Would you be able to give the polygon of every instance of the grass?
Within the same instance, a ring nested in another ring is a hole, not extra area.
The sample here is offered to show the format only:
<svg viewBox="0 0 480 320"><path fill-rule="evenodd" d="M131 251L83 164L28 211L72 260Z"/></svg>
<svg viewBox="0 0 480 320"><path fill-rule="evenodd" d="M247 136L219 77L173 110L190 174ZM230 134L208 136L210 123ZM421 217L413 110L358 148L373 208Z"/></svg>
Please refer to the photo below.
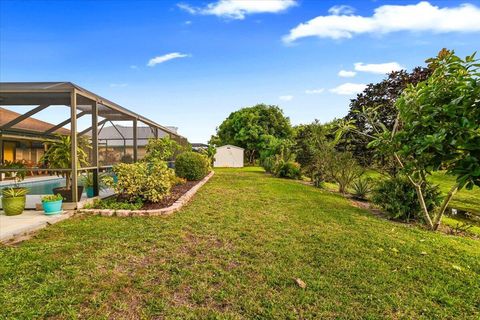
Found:
<svg viewBox="0 0 480 320"><path fill-rule="evenodd" d="M474 213L480 216L480 187L474 186L474 188L470 190L464 188L455 194L453 198L450 203L451 207ZM442 172L436 172L430 177L430 181L438 185L443 193L446 195L455 182L455 177L447 175Z"/></svg>
<svg viewBox="0 0 480 320"><path fill-rule="evenodd" d="M476 215L480 218L480 187L475 186L470 190L464 188L455 194L449 205L450 207L469 212ZM442 223L451 227L457 227L458 225L466 224L471 225L467 232L480 237L480 223L475 220L467 219L455 216L444 216L442 219ZM455 182L455 177L447 175L443 172L434 172L429 178L431 183L438 185L443 195L446 195ZM375 180L383 178L378 172L369 169L366 173L367 176ZM338 185L330 183L326 186L330 191L338 190Z"/></svg>
<svg viewBox="0 0 480 320"><path fill-rule="evenodd" d="M200 191L188 206L170 217L124 218L91 216L74 218L52 226L17 247L0 247L0 318L17 319L46 318L133 319L137 318L186 319L269 319L335 319L342 318L371 319L400 318L449 319L479 319L480 312L480 242L469 238L449 236L379 219L361 209L353 207L348 200L337 194L307 186L295 181L277 179L266 175L259 168L246 168L242 170L220 170ZM301 278L308 286L303 290L295 284L294 278Z"/></svg>

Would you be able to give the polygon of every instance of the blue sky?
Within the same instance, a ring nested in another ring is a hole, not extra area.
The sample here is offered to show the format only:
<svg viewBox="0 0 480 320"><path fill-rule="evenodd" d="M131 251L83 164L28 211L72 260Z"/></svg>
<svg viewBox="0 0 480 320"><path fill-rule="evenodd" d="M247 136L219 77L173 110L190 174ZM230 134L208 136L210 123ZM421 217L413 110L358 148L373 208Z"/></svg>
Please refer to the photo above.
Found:
<svg viewBox="0 0 480 320"><path fill-rule="evenodd" d="M422 64L426 58L433 56L444 46L463 56L480 49L480 1L430 1L419 5L419 1L329 1L285 0L238 2L233 0L209 1L4 1L0 2L0 81L71 81L152 119L161 124L179 126L179 132L193 142L206 142L221 122L234 110L259 103L279 105L294 124L305 123L318 119L324 122L344 115L348 109L348 102L363 85L383 79L382 71L403 67L409 69ZM342 73L353 77L339 77L340 70L349 71ZM380 13L372 17L376 8Z"/></svg>

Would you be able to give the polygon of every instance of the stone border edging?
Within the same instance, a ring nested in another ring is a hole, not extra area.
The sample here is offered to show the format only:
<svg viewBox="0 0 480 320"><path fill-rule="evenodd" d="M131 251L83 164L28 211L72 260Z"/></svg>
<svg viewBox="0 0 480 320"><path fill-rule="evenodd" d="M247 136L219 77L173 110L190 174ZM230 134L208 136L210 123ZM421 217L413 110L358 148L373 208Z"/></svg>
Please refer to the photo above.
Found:
<svg viewBox="0 0 480 320"><path fill-rule="evenodd" d="M178 199L170 206L165 208L148 210L125 210L103 209L79 209L78 212L81 213L91 213L95 215L108 216L128 217L131 216L166 216L178 211L186 204L187 204L200 188L214 175L214 171L212 171Z"/></svg>

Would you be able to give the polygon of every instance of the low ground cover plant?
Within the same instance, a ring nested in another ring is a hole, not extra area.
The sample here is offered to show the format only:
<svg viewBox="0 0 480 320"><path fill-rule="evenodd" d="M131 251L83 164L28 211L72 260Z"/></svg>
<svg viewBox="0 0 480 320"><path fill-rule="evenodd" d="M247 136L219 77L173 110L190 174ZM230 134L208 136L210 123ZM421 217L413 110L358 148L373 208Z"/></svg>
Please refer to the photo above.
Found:
<svg viewBox="0 0 480 320"><path fill-rule="evenodd" d="M180 154L177 158L175 164L175 172L178 177L186 179L190 181L194 181L203 179L208 173L210 170L210 164L209 160L205 155L195 152L190 151Z"/></svg>
<svg viewBox="0 0 480 320"><path fill-rule="evenodd" d="M130 202L123 201L119 201L115 196L111 198L103 199L98 199L94 200L91 204L86 204L84 208L87 209L103 209L124 210L138 210L142 208L144 203L140 197Z"/></svg>

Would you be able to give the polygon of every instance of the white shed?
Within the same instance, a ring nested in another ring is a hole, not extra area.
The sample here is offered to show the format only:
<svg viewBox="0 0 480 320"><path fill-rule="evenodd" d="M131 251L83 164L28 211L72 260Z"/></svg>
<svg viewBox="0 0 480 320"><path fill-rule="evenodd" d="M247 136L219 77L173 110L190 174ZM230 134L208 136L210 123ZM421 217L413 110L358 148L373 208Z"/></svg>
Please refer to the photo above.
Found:
<svg viewBox="0 0 480 320"><path fill-rule="evenodd" d="M214 167L244 167L244 150L243 148L231 145L223 145L225 146L218 147L214 159L215 159L214 163Z"/></svg>

